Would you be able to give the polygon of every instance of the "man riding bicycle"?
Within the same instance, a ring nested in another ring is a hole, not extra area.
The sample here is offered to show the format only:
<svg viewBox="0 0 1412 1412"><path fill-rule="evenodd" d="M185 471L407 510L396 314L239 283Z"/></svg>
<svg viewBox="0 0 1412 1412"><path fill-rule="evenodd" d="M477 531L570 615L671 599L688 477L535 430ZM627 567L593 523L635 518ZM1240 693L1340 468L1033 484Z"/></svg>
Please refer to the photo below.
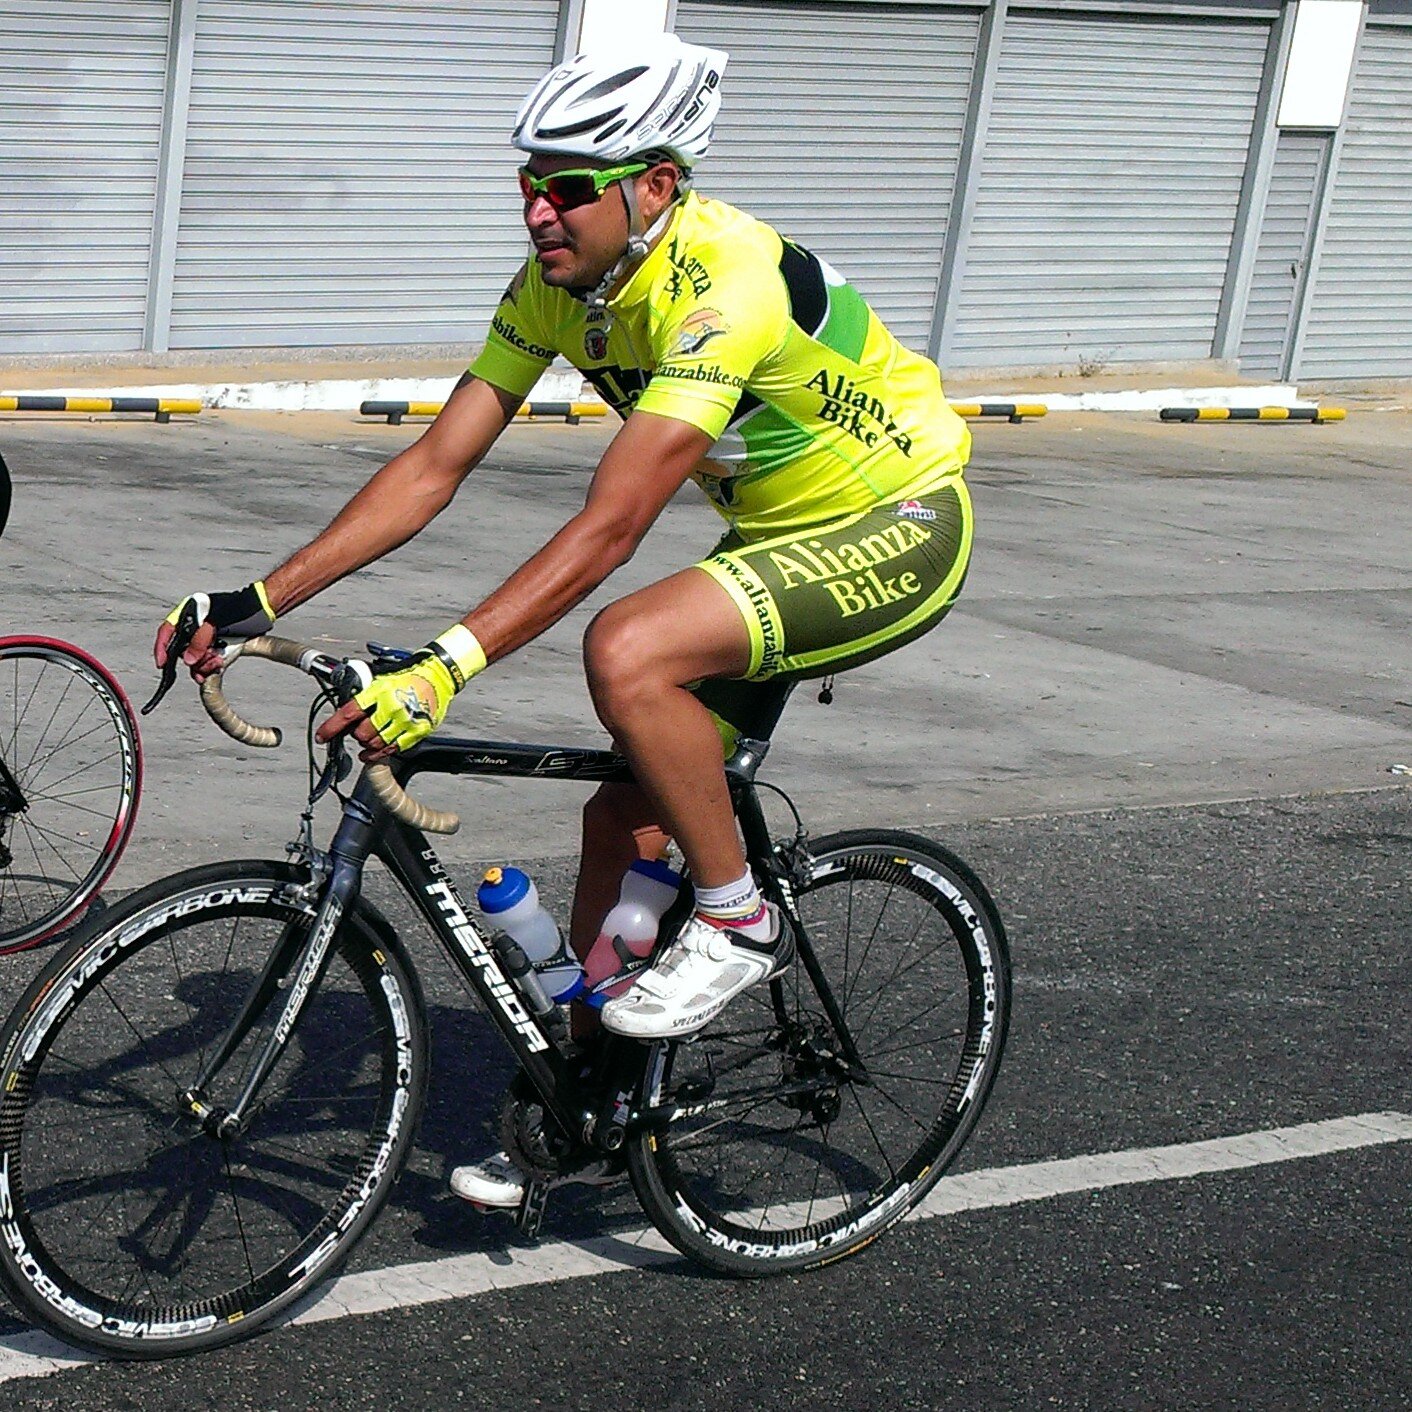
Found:
<svg viewBox="0 0 1412 1412"><path fill-rule="evenodd" d="M945 401L936 365L900 346L849 284L816 256L740 211L691 191L692 169L708 148L727 56L666 35L568 61L541 80L522 105L511 140L529 156L519 175L533 254L506 289L483 349L423 438L382 467L321 534L264 579L241 590L186 598L157 632L156 659L164 665L181 608L194 599L203 624L182 657L199 680L221 666L213 642L266 632L280 616L411 538L447 506L557 354L581 370L625 420L596 468L583 508L485 600L433 639L407 668L379 676L319 729L321 741L350 730L373 761L415 745L442 722L452 697L483 669L543 633L624 564L683 481L694 478L727 522L727 533L703 561L603 608L584 635L584 662L596 713L632 766L636 783L604 785L587 805L569 942L584 957L633 860L658 858L675 839L694 883L697 909L631 988L600 1011L605 1029L644 1040L695 1032L745 988L768 979L791 958L792 940L746 868L722 764L740 736L768 738L793 680L836 672L882 655L936 626L961 589L971 546L971 508L962 476L970 434ZM452 1174L457 1194L488 1205L515 1205L524 1182L503 1155ZM587 1039L591 1021L578 1015L574 1032Z"/></svg>

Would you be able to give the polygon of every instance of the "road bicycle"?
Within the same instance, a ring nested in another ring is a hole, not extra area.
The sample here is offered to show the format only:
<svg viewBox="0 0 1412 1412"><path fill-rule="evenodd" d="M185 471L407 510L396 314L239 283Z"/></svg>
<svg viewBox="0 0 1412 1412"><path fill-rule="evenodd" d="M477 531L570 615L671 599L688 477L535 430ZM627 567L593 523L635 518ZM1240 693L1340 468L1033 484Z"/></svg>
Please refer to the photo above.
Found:
<svg viewBox="0 0 1412 1412"><path fill-rule="evenodd" d="M89 908L116 865L131 835L141 791L142 759L140 737L131 706L118 682L95 658L68 643L40 636L0 636L0 956L32 947L70 927Z"/></svg>
<svg viewBox="0 0 1412 1412"><path fill-rule="evenodd" d="M403 787L417 773L587 781L628 781L629 765L613 751L432 736L388 765L367 766L344 792L352 764L338 741L319 766L311 735L316 711L357 691L368 670L286 640L261 637L225 650L297 665L322 685L310 719L310 799L290 861L217 862L145 887L58 953L13 1011L0 1038L0 1278L25 1315L67 1341L106 1354L145 1359L205 1350L245 1336L289 1309L339 1269L386 1201L408 1156L428 1082L428 1029L421 985L401 937L360 889L365 862L378 858L421 915L519 1062L501 1117L506 1144L530 1175L516 1218L528 1236L537 1234L552 1179L610 1154L623 1161L642 1208L679 1251L715 1271L746 1277L805 1270L859 1251L900 1219L943 1174L975 1126L999 1068L1012 990L1004 928L984 885L944 847L911 833L862 829L810 840L792 804L793 834L773 840L755 777L768 744L744 739L726 767L750 866L795 933L797 958L783 974L739 997L695 1037L648 1043L607 1036L590 1052L566 1042L561 1011L540 1005L505 937L486 933L427 839L458 822L407 797ZM243 721L224 698L218 673L202 687L207 708L238 740L271 745L278 733ZM343 803L328 850L313 846L313 802L330 789ZM661 933L669 936L692 903L686 884Z"/></svg>

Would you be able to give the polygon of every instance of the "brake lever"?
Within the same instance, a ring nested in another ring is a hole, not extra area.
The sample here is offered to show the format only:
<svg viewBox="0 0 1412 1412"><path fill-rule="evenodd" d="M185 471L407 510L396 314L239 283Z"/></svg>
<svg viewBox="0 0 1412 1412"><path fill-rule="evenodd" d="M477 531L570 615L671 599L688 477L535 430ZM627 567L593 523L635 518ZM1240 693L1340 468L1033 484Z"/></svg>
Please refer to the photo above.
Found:
<svg viewBox="0 0 1412 1412"><path fill-rule="evenodd" d="M320 777L314 786L309 797L310 807L322 799L332 788L346 779L352 769L352 761L347 751L344 737L340 736L328 743L326 761Z"/></svg>
<svg viewBox="0 0 1412 1412"><path fill-rule="evenodd" d="M388 646L381 643L369 641L366 645L371 661L370 665L373 675L381 675L396 671L410 665L416 660L417 654L409 650Z"/></svg>
<svg viewBox="0 0 1412 1412"><path fill-rule="evenodd" d="M188 597L184 603L168 646L168 651L165 663L161 669L159 683L152 697L141 709L141 715L145 716L154 711L174 684L183 653L190 644L201 624L196 603L193 598Z"/></svg>

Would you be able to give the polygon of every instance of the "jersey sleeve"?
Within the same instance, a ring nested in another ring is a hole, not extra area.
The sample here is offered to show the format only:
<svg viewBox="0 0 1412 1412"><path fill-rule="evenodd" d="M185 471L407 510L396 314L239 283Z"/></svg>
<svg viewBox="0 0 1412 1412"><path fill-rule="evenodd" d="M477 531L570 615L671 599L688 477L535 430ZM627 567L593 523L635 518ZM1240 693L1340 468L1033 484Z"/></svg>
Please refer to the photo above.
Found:
<svg viewBox="0 0 1412 1412"><path fill-rule="evenodd" d="M469 367L471 374L507 392L521 396L527 395L557 354L536 310L532 289L528 287L528 265L521 268L507 288L493 317L484 347Z"/></svg>
<svg viewBox="0 0 1412 1412"><path fill-rule="evenodd" d="M657 369L636 403L636 409L687 422L715 439L722 435L754 370L782 342L789 320L787 295L775 269L747 267L711 281L702 292L673 305L653 335Z"/></svg>

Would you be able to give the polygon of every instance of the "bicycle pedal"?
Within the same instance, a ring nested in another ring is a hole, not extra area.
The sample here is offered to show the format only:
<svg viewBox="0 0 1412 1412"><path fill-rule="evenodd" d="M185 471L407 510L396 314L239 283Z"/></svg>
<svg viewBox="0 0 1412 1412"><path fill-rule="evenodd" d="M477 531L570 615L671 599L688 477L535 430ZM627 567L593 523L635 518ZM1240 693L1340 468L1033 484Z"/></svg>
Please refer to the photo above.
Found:
<svg viewBox="0 0 1412 1412"><path fill-rule="evenodd" d="M526 1239L533 1241L538 1239L547 1204L550 1187L548 1181L540 1178L532 1178L526 1183L515 1217L517 1226Z"/></svg>

